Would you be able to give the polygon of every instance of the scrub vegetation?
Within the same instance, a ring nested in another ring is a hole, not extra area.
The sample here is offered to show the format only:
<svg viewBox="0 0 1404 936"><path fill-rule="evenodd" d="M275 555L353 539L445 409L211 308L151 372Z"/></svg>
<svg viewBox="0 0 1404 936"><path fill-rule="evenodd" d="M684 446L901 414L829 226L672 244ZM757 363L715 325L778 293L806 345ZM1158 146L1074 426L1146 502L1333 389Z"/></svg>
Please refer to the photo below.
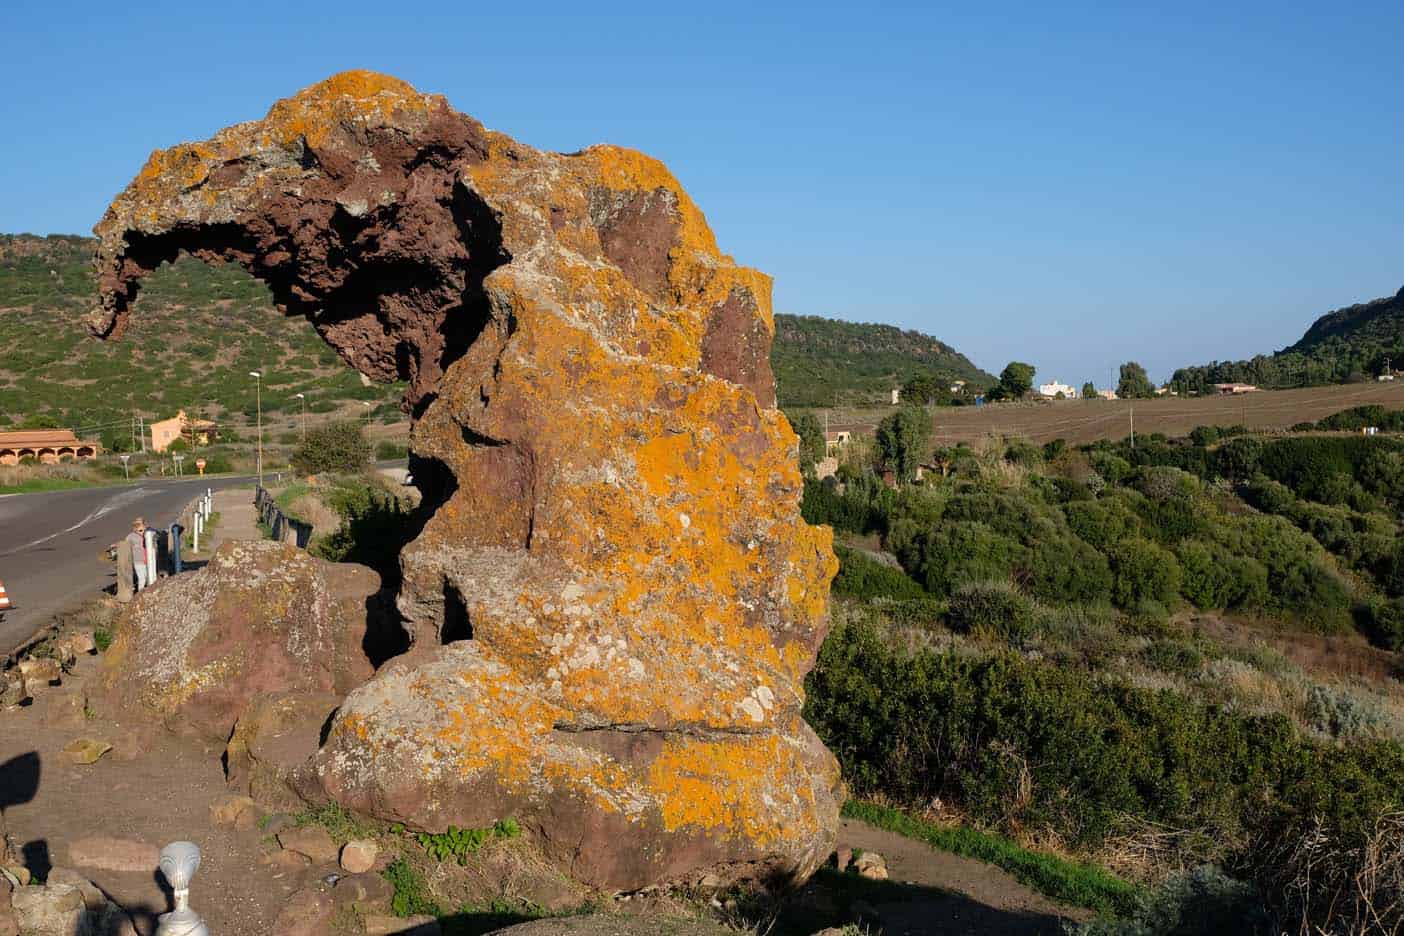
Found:
<svg viewBox="0 0 1404 936"><path fill-rule="evenodd" d="M1339 413L1307 433L1265 438L1206 427L1180 439L1153 437L1080 446L1001 439L940 451L921 482L889 488L872 465L849 461L833 479L806 481L805 517L836 528L841 568L835 583L835 626L808 681L806 716L843 765L866 818L946 848L965 830L1110 871L1103 880L1025 858L1020 872L991 844L988 859L1054 896L1113 912L1123 923L1096 923L1087 932L1208 933L1230 921L1243 932L1374 932L1404 926L1404 591L1404 442L1388 436L1322 434L1359 423L1393 425L1395 413Z"/></svg>

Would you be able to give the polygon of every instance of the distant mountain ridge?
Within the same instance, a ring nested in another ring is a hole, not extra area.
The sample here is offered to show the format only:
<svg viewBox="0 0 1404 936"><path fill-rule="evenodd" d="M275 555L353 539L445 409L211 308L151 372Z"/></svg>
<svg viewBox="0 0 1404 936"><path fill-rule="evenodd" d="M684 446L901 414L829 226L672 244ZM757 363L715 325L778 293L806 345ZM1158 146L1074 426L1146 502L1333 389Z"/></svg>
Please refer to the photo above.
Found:
<svg viewBox="0 0 1404 936"><path fill-rule="evenodd" d="M777 314L772 358L781 406L807 407L886 402L891 389L902 384L918 373L932 373L944 379L961 380L983 387L997 381L948 344L923 333L884 324L850 322L806 315Z"/></svg>
<svg viewBox="0 0 1404 936"><path fill-rule="evenodd" d="M1216 383L1245 382L1269 389L1323 385L1369 378L1386 370L1404 367L1404 288L1394 295L1338 309L1318 317L1297 342L1271 355L1259 355L1249 360L1216 362L1176 370L1170 384L1181 392L1201 392Z"/></svg>

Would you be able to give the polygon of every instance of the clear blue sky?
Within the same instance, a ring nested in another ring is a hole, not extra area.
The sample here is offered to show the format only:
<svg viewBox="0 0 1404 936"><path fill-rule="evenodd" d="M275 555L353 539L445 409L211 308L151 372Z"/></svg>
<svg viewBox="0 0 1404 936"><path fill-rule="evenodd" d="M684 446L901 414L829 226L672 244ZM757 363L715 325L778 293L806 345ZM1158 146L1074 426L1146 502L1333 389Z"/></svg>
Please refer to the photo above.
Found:
<svg viewBox="0 0 1404 936"><path fill-rule="evenodd" d="M131 3L6 0L0 10L0 54L6 88L0 107L0 231L86 232L155 147L207 136L227 123L260 117L272 101L337 71L360 66L394 74L534 146L569 151L600 140L639 148L665 160L705 210L726 251L776 276L776 310L889 323L934 333L994 372L1013 357L1036 364L1040 378L1104 382L1113 363L1138 358L1160 379L1178 365L1273 350L1294 341L1318 313L1394 292L1404 283L1404 10L1400 1L1304 5L1262 2L1123 4L578 3Z"/></svg>

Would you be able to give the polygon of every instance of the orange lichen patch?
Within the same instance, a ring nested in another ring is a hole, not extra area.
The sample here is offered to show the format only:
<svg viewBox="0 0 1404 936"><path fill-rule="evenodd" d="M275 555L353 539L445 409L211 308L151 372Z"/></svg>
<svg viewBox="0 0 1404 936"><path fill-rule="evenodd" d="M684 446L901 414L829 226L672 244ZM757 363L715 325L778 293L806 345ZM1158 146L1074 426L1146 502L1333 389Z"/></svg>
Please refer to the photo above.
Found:
<svg viewBox="0 0 1404 936"><path fill-rule="evenodd" d="M792 747L773 734L722 740L671 737L647 772L645 783L658 802L665 828L670 831L692 828L723 836L749 839L763 848L783 835L794 836L796 829L785 829L784 813L805 814L805 809L783 810L776 797L796 796L812 807L812 794L805 783L795 782L809 773Z"/></svg>
<svg viewBox="0 0 1404 936"><path fill-rule="evenodd" d="M427 113L434 96L421 94L405 81L370 71L354 70L337 74L272 105L259 130L265 138L287 145L301 139L314 148L321 146L337 126L352 122L390 122L399 111Z"/></svg>

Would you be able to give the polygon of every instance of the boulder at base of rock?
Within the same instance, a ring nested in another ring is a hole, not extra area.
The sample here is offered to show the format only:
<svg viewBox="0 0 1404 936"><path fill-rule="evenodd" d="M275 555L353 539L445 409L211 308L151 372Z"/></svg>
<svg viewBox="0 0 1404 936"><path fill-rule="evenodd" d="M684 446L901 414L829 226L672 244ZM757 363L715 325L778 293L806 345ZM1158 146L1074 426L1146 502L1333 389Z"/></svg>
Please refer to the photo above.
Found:
<svg viewBox="0 0 1404 936"><path fill-rule="evenodd" d="M374 672L363 648L368 626L368 601L380 588L379 576L364 566L328 563L285 543L232 541L220 546L205 568L165 580L161 588L145 591L122 613L113 644L101 662L100 683L118 705L139 706L165 719L169 727L223 743L250 699L259 693L296 691L344 694Z"/></svg>
<svg viewBox="0 0 1404 936"><path fill-rule="evenodd" d="M82 892L76 887L65 884L32 885L16 889L11 899L21 934L25 936L91 936L92 928Z"/></svg>
<svg viewBox="0 0 1404 936"><path fill-rule="evenodd" d="M562 868L597 887L630 890L661 882L807 875L832 852L842 794L836 761L802 722L803 681L826 634L829 583L837 568L829 531L803 522L797 437L777 407L769 356L774 332L770 278L723 255L699 208L662 163L634 151L600 145L569 154L538 151L453 110L446 100L384 75L348 71L274 105L266 117L155 154L97 225L100 304L88 321L95 335L119 335L127 325L142 278L184 248L202 259L235 261L266 283L284 312L307 315L321 335L369 378L404 380L424 526L402 553L399 602L412 650L347 697L313 763L324 792L347 807L432 832L517 817ZM269 592L270 567L224 560L220 580L182 586L182 576L136 602L163 606L161 619L139 606L111 655L142 658L135 684L162 711L208 705L226 714L260 673L259 690L340 692L305 657L282 649L288 630L313 638L289 611L311 587L281 598ZM225 629L178 622L174 608L200 610L200 597Z"/></svg>
<svg viewBox="0 0 1404 936"><path fill-rule="evenodd" d="M340 696L318 693L290 692L258 695L252 698L239 718L226 748L227 779L232 788L246 793L267 809L297 811L309 796L324 800L310 761L340 700Z"/></svg>

